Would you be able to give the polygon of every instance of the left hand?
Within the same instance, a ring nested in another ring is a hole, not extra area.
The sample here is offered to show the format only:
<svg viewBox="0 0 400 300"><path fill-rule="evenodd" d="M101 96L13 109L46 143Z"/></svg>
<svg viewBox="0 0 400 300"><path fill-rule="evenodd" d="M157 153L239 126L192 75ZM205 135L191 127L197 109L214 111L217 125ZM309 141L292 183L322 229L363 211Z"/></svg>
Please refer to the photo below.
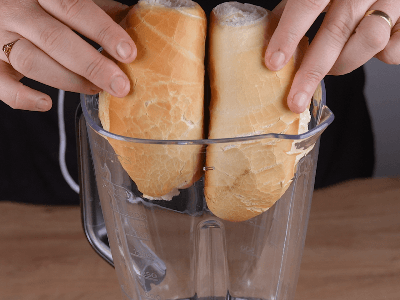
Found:
<svg viewBox="0 0 400 300"><path fill-rule="evenodd" d="M272 11L281 16L279 24L269 43L265 55L265 64L271 70L276 71L281 69L291 58L299 42L319 15L326 10L326 15L322 24L306 53L292 84L288 97L288 106L293 112L300 113L306 109L317 86L325 75L342 75L350 72L361 66L373 57L375 57L388 64L400 64L400 0L284 0ZM385 18L375 15L365 16L367 11L376 10L386 13L390 18L394 26L390 27L389 22Z"/></svg>
<svg viewBox="0 0 400 300"><path fill-rule="evenodd" d="M129 7L111 0L0 0L0 45L4 45L0 55L0 100L15 109L21 109L39 111L48 111L52 104L51 98L43 92L35 90L19 82L24 76L52 87L75 92L89 94L94 94L104 90L117 97L122 97L129 93L130 88L129 79L113 60L101 54L82 37L83 36L103 47L106 52L116 60L125 63L130 63L135 59L137 52L134 41L119 23L128 12Z"/></svg>

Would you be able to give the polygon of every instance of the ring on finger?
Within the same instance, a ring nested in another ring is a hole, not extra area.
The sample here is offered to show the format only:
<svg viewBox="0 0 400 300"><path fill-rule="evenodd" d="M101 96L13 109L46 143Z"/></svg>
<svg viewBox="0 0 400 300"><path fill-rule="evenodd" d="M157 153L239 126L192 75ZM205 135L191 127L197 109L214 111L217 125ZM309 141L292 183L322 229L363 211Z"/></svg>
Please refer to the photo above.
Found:
<svg viewBox="0 0 400 300"><path fill-rule="evenodd" d="M378 10L369 10L365 15L364 17L371 16L373 15L378 16L382 18L389 24L390 28L394 27L393 26L393 24L392 20L389 15L382 11Z"/></svg>
<svg viewBox="0 0 400 300"><path fill-rule="evenodd" d="M2 48L3 52L4 52L10 64L10 60L9 57L12 49L16 42L20 40L21 39L18 39L14 41L4 45Z"/></svg>

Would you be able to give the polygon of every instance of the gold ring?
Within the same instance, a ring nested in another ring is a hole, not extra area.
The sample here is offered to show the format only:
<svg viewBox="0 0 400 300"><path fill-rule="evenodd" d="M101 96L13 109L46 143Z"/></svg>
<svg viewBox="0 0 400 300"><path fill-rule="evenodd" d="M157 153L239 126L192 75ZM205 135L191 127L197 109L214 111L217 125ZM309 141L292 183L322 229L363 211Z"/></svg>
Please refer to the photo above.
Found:
<svg viewBox="0 0 400 300"><path fill-rule="evenodd" d="M379 10L369 10L365 15L365 17L369 16L374 15L378 16L382 18L389 24L389 25L391 29L393 27L393 23L390 17L390 16L383 12Z"/></svg>
<svg viewBox="0 0 400 300"><path fill-rule="evenodd" d="M16 40L10 43L6 44L2 47L2 49L6 56L9 62L10 62L9 57L9 56L11 52L12 48L19 39Z"/></svg>

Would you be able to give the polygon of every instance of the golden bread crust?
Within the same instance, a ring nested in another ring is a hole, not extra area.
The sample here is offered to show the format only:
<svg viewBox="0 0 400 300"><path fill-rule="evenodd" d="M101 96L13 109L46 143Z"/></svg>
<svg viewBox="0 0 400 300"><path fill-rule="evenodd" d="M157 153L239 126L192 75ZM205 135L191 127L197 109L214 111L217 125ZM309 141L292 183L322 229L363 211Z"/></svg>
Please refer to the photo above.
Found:
<svg viewBox="0 0 400 300"><path fill-rule="evenodd" d="M136 60L129 64L118 63L131 81L131 91L125 98L117 98L105 92L100 93L99 106L99 115L104 128L113 133L124 136L144 139L175 140L203 138L204 92L204 61L206 26L206 15L199 5L175 8L151 4L145 1L139 1L128 14L126 29L136 44L138 52ZM189 186L201 177L201 163L200 146L151 145L130 143L108 139L118 155L129 159L120 160L122 165L142 193L153 198L161 199L175 189Z"/></svg>
<svg viewBox="0 0 400 300"><path fill-rule="evenodd" d="M211 85L210 130L209 138L218 138L237 137L269 133L300 134L301 116L290 111L286 101L292 81L302 58L302 51L298 50L296 54L282 70L275 72L268 70L264 63L264 53L269 40L279 21L274 15L263 8L234 3L235 7L229 7L230 3L220 4L217 15L213 9L209 31L210 43L210 57L209 72ZM209 209L218 217L232 221L244 221L260 214L270 207L282 196L289 186L294 174L299 153L291 153L293 141L264 139L253 142L210 145L207 149L206 162L207 170L205 176L205 195ZM235 19L234 26L226 22L231 12ZM242 21L255 13L258 19L253 19L246 24ZM307 42L302 40L302 50ZM224 9L228 15L224 15Z"/></svg>

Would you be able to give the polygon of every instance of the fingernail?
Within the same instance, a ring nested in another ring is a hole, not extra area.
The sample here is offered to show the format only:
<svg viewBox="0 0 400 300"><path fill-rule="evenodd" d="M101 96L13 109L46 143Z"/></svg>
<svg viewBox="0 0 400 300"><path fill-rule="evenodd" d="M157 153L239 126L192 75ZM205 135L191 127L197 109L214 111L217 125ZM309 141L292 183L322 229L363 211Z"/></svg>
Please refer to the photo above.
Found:
<svg viewBox="0 0 400 300"><path fill-rule="evenodd" d="M296 93L292 100L291 104L291 110L296 113L300 113L304 112L307 106L310 99L310 98L307 94L303 92Z"/></svg>
<svg viewBox="0 0 400 300"><path fill-rule="evenodd" d="M132 53L132 48L130 44L126 42L120 42L117 46L117 53L122 59L126 59L130 57Z"/></svg>
<svg viewBox="0 0 400 300"><path fill-rule="evenodd" d="M125 90L127 82L126 81L122 76L118 76L114 78L110 86L113 92L118 95L123 94L121 93Z"/></svg>
<svg viewBox="0 0 400 300"><path fill-rule="evenodd" d="M39 99L36 103L36 109L39 111L46 111L50 109L50 106L49 101L48 101L44 99Z"/></svg>
<svg viewBox="0 0 400 300"><path fill-rule="evenodd" d="M271 67L276 71L282 69L284 65L285 59L285 55L284 53L280 51L277 51L272 54L269 62Z"/></svg>

